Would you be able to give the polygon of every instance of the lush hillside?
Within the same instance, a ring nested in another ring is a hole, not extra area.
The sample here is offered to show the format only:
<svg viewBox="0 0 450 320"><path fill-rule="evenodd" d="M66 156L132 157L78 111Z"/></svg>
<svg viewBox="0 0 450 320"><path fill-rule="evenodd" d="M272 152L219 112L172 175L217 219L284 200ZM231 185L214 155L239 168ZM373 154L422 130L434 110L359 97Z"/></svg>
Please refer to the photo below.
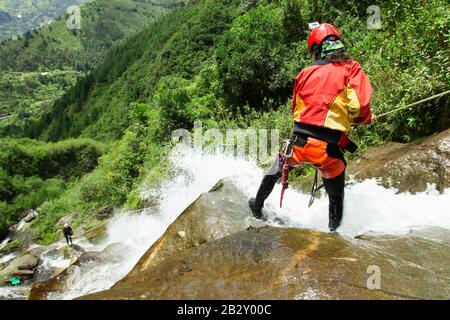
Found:
<svg viewBox="0 0 450 320"><path fill-rule="evenodd" d="M12 139L2 138L0 144L0 238L4 235L8 226L16 222L27 209L36 209L45 202L61 195L67 185L95 168L99 157L104 151L104 147L95 141L87 140L67 140L63 142L47 144L28 139Z"/></svg>
<svg viewBox="0 0 450 320"><path fill-rule="evenodd" d="M45 24L50 23L55 19L64 14L70 5L78 5L90 0L42 0L38 1L26 0L0 0L0 41L15 36L19 36L22 34L35 29Z"/></svg>
<svg viewBox="0 0 450 320"><path fill-rule="evenodd" d="M56 140L64 137L77 136L84 130L86 135L107 140L119 138L128 124L127 110L131 101L149 102L161 78L175 75L189 79L200 72L208 60L213 59L214 54L213 49L220 35L226 30L237 15L237 8L240 1L202 1L185 9L176 11L127 41L124 45L111 50L105 60L98 68L69 91L55 105L52 113L47 114L41 123L43 128L32 128L32 133L41 132L40 136L45 139Z"/></svg>
<svg viewBox="0 0 450 320"><path fill-rule="evenodd" d="M168 87L185 89L181 78L191 80L203 70L213 69L208 76L217 81L217 91L211 91L217 101L225 100L219 107L232 112L248 104L253 109L274 110L290 99L292 80L300 69L312 62L306 50L306 35L305 24L310 20L316 19L333 22L340 26L351 54L362 63L375 87L374 107L380 112L448 89L448 27L449 18L445 1L417 2L405 2L399 5L389 1L381 7L383 25L381 30L371 30L367 28L367 3L353 1L342 5L326 1L320 5L313 2L291 0L259 7L233 21L231 30L221 35L233 18L232 14L226 19L217 19L227 15L231 7L230 1L226 5L219 1L202 8L203 1L191 8L177 12L132 38L124 45L110 52L104 63L57 102L52 110L31 133L52 140L81 135L105 139L117 139L128 125L126 114L128 103L135 101L155 104L154 94L157 88L165 85L164 76L176 76ZM448 114L441 101L439 110L423 109L404 113L401 118L393 118L382 126L380 133L384 136L393 131L396 139L408 139L444 126L448 125ZM254 6L257 1L239 3L241 9L247 3ZM226 6L219 12L214 11L219 6ZM246 11L238 8L234 14L242 13ZM437 122L437 127L429 124Z"/></svg>
<svg viewBox="0 0 450 320"><path fill-rule="evenodd" d="M9 132L7 131L10 135L14 134L14 126L8 126L8 124L13 124L22 121L29 121L34 114L38 114L44 110L51 108L55 100L64 94L66 90L74 85L78 77L82 77L82 72L70 69L64 70L53 70L49 72L9 72L0 76L0 116L15 115L14 117L3 120L0 126L4 125L6 128L10 128Z"/></svg>
<svg viewBox="0 0 450 320"><path fill-rule="evenodd" d="M32 32L28 32L17 40L4 40L0 46L0 117L7 115L17 115L0 123L0 131L5 135L13 135L21 132L21 128L26 127L29 121L33 121L42 111L47 111L54 101L64 93L84 73L94 68L104 57L107 51L118 42L142 29L145 25L149 24L178 6L183 5L183 0L146 0L142 1L128 0L98 0L84 4L81 8L81 30L69 30L66 25L67 15L59 17L50 25Z"/></svg>
<svg viewBox="0 0 450 320"><path fill-rule="evenodd" d="M373 111L380 113L449 89L449 60L448 6L445 0L423 1L385 1L381 6L382 28L378 30L367 29L367 7L372 3L363 1L338 2L327 0L319 2L304 0L252 1L198 0L183 8L176 10L108 52L103 62L50 107L45 115L21 128L30 136L53 141L74 137L81 137L114 142L108 152L100 158L98 167L75 183L60 196L44 203L40 208L41 215L35 224L36 231L47 241L55 240L54 223L65 214L78 212L75 227L92 219L92 212L105 204L135 208L141 206L139 194L142 186L157 183L167 175L165 156L171 131L181 127L191 129L195 120L202 120L204 128L259 127L280 129L286 138L291 128L290 105L293 79L300 70L312 62L306 47L307 23L312 20L328 21L340 26L351 55L363 65L374 87ZM443 97L415 109L400 112L373 126L356 130L352 136L362 147L392 140L407 141L450 127L449 98Z"/></svg>

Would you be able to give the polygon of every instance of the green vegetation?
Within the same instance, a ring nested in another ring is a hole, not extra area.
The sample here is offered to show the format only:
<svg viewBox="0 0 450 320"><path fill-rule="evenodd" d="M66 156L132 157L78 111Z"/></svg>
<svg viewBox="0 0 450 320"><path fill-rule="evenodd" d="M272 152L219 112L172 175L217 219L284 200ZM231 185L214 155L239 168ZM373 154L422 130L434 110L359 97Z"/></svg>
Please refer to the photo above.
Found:
<svg viewBox="0 0 450 320"><path fill-rule="evenodd" d="M66 19L68 15L64 15L68 5L60 4L63 11L53 23L42 28L25 34L19 39L4 40L0 46L0 70L4 71L27 72L69 68L79 71L89 71L102 60L107 50L115 44L140 30L146 25L154 21L180 4L182 0L160 0L156 1L144 0L140 1L124 0L97 0L83 4L81 8L81 30L69 30ZM72 0L66 0L66 2L77 2Z"/></svg>
<svg viewBox="0 0 450 320"><path fill-rule="evenodd" d="M13 117L0 121L0 131L6 136L20 135L27 126L32 122L36 120L37 115L51 108L56 98L60 96L76 83L77 77L82 76L81 72L70 70L59 70L50 72L29 72L5 73L0 81L0 117L4 115L13 115Z"/></svg>
<svg viewBox="0 0 450 320"><path fill-rule="evenodd" d="M81 135L103 140L113 140L120 137L129 124L127 113L128 106L131 101L149 103L161 77L174 75L188 79L200 71L206 60L213 55L212 49L219 36L224 32L237 14L237 1L202 1L183 10L176 10L142 32L128 39L124 45L111 49L103 63L56 102L53 110L45 115L39 123L28 128L28 134L41 132L40 137L46 140L54 140Z"/></svg>
<svg viewBox="0 0 450 320"><path fill-rule="evenodd" d="M95 226L96 221L94 215L97 210L105 205L121 206L125 204L130 208L135 208L139 206L141 185L144 183L149 186L154 185L165 179L168 173L168 164L165 158L168 149L158 143L157 137L160 128L154 124L158 124L159 113L143 104L133 103L130 109L130 120L132 124L125 132L122 139L115 144L114 148L99 159L99 166L93 171L74 183L70 184L68 189L61 197L45 202L39 209L40 215L33 225L38 237L42 238L45 243L49 243L57 239L60 235L60 231L54 229L55 223L62 217L68 214L77 213L77 219L71 224L75 227L82 225L86 228L86 225Z"/></svg>
<svg viewBox="0 0 450 320"><path fill-rule="evenodd" d="M104 147L97 142L85 139L69 140L56 143L46 143L25 138L21 139L2 138L0 144L0 236L4 234L9 226L16 222L26 209L36 209L47 200L56 198L60 196L68 183L74 182L78 178L91 171L97 166L97 160L104 151Z"/></svg>
<svg viewBox="0 0 450 320"><path fill-rule="evenodd" d="M262 1L199 0L174 11L109 51L102 63L68 90L53 105L43 108L43 113L16 131L34 138L50 141L59 141L69 138L89 138L110 143L110 150L100 158L96 169L77 180L67 181L63 192L39 206L40 217L33 223L37 234L47 243L59 237L53 227L61 216L77 213L75 226L87 223L95 224L95 211L103 205L139 207L141 186L159 184L170 172L166 159L171 131L181 127L191 130L197 120L203 121L203 128L276 128L281 130L282 138L288 137L291 129L290 106L293 80L300 70L312 62L306 46L307 22L315 20L332 22L340 27L351 55L363 65L374 87L373 111L380 113L449 89L449 17L447 4L444 0L388 2L381 4L382 29L370 30L366 26L368 1L349 1L345 2L296 0ZM450 127L449 96L432 101L416 109L402 111L369 128L357 128L351 136L363 147L390 141L410 141ZM46 189L55 190L57 182Z"/></svg>
<svg viewBox="0 0 450 320"><path fill-rule="evenodd" d="M154 105L154 91L161 86L158 82L165 76L181 78L189 83L203 70L217 70L217 90L207 93L213 94L219 104L214 107L213 114L228 112L235 119L246 115L248 110L269 111L278 109L290 99L292 80L299 71L311 62L306 46L306 22L318 18L340 25L351 54L365 67L375 89L373 105L376 112L382 112L448 89L448 18L444 1L387 3L381 7L383 23L381 30L367 30L367 5L359 1L352 1L339 5L326 1L320 5L307 1L294 0L273 2L254 1L245 6L240 2L201 1L182 10L176 11L127 41L125 45L112 50L101 65L59 100L54 107L29 133L41 132L40 138L55 140L80 135L105 140L118 139L128 126L127 107L130 101L138 101ZM421 108L400 113L372 130L370 142L392 139L406 141L446 127L448 123L447 98L436 101L436 108ZM167 88L180 85L183 80L170 84ZM182 104L176 108L186 113ZM367 132L362 130L361 139Z"/></svg>

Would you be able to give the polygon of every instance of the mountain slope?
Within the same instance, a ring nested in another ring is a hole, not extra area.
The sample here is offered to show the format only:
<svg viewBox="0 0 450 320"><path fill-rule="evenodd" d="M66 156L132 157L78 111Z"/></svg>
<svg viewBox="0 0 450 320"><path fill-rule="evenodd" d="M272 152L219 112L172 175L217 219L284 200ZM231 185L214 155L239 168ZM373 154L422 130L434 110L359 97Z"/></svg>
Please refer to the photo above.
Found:
<svg viewBox="0 0 450 320"><path fill-rule="evenodd" d="M448 29L449 19L446 0L408 0L401 3L387 1L381 8L383 22L380 30L367 29L366 3L355 0L343 3L327 0L320 2L302 0L252 1L198 0L187 6L176 10L109 51L103 62L48 108L42 117L23 126L29 136L56 141L71 137L89 137L110 142L108 152L100 158L98 167L91 173L85 175L59 198L45 203L39 208L41 214L34 227L47 242L57 239L61 233L53 227L63 215L79 213L74 225L79 226L96 219L93 212L106 205L136 209L146 205L140 196L142 188L162 181L167 176L167 153L172 130L179 128L192 129L195 121L202 121L204 129L214 128L225 129L232 128L279 129L282 137L287 138L291 131L290 102L293 79L300 70L312 62L306 46L307 22L317 19L334 23L340 27L351 55L362 64L374 87L373 110L375 115L449 89ZM386 141L410 141L450 127L450 110L448 96L424 104L416 108L399 112L370 127L353 130L352 138L362 146L381 144Z"/></svg>
<svg viewBox="0 0 450 320"><path fill-rule="evenodd" d="M42 138L51 140L80 135L84 129L87 135L106 140L119 138L129 123L127 113L129 105L132 101L140 102L149 101L157 87L159 80L165 76L174 75L189 78L200 72L206 61L212 57L212 50L220 35L226 30L237 15L237 11L240 1L217 1L205 0L169 14L153 25L127 40L125 44L111 50L102 64L55 103L53 111L45 116L39 124L45 128L34 128L33 132L41 132Z"/></svg>
<svg viewBox="0 0 450 320"><path fill-rule="evenodd" d="M389 1L381 7L383 19L382 29L367 29L367 5L362 2L335 3L330 0L320 4L311 1L285 0L276 3L271 1L199 1L191 7L177 12L145 30L111 52L99 68L80 82L54 105L53 111L45 116L29 133L45 139L54 140L81 135L108 140L119 138L128 124L127 109L131 102L145 102L157 106L159 97L154 95L160 85L168 90L188 90L194 76L201 74L203 68L209 75L206 80L218 85L208 89L216 101L224 100L223 108L236 116L236 111L245 109L266 111L280 107L290 98L292 80L300 70L312 62L306 48L306 22L317 19L333 22L340 27L351 55L363 65L375 88L374 103L377 112L382 112L393 108L448 89L448 47L449 35L446 27L449 21L444 0L420 1L416 6L411 0L398 7L395 2ZM444 102L440 105L444 118L430 108L424 111L411 110L392 118L380 132L383 138L406 140L437 130L444 130L449 118ZM191 99L179 97L178 107L168 118L178 125L191 126L196 115L190 116L186 110ZM177 77L164 83L164 76ZM216 108L201 111L211 114ZM161 107L168 106L166 100Z"/></svg>
<svg viewBox="0 0 450 320"><path fill-rule="evenodd" d="M147 24L151 23L175 8L185 4L182 0L98 0L84 4L81 8L81 30L69 30L66 25L66 17L60 17L53 23L39 30L27 33L22 37L16 40L4 40L0 46L0 116L11 115L16 115L16 117L0 124L3 135L13 135L21 132L21 128L26 127L28 122L33 120L40 112L46 111L58 97L75 84L76 80L86 72L93 69L104 57L108 50L119 42L140 30Z"/></svg>

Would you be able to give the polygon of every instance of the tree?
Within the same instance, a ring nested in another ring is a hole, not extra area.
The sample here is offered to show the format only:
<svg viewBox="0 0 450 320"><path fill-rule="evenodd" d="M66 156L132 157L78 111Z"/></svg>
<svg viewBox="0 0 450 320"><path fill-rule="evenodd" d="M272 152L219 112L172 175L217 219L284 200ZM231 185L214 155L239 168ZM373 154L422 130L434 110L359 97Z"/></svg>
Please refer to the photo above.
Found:
<svg viewBox="0 0 450 320"><path fill-rule="evenodd" d="M284 26L285 37L288 42L297 41L306 37L306 23L302 16L302 10L301 5L299 0L285 0L283 4L283 28Z"/></svg>
<svg viewBox="0 0 450 320"><path fill-rule="evenodd" d="M161 116L161 121L165 124L163 129L166 136L170 134L173 130L180 129L192 129L193 125L193 120L189 112L186 107L190 101L190 97L187 88L190 82L184 79L175 77L162 78L154 97L154 101L159 109Z"/></svg>
<svg viewBox="0 0 450 320"><path fill-rule="evenodd" d="M281 104L291 92L291 75L283 73L283 66L287 57L288 48L284 40L283 24L277 10L269 6L261 6L236 19L231 29L224 34L219 43L216 53L216 58L218 65L219 78L223 95L228 103L236 107L248 104L252 109L262 110L270 108L274 104Z"/></svg>

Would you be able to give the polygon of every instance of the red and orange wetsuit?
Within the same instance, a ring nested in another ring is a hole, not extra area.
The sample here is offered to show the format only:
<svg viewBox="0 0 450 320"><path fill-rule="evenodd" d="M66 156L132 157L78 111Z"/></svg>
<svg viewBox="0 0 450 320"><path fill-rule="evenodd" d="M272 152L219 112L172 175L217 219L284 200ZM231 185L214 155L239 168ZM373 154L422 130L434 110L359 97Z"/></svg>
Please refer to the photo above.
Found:
<svg viewBox="0 0 450 320"><path fill-rule="evenodd" d="M317 59L313 65L302 70L295 80L292 113L294 124L293 134L298 138L293 148L292 156L288 160L289 166L294 167L304 163L310 163L320 170L330 201L330 230L339 225L342 218L346 163L344 159L342 150L355 151L357 147L348 139L347 134L352 124L357 123L370 123L372 116L370 109L370 100L372 93L372 88L366 75L358 63L350 60L345 62L333 63ZM265 200L271 193L276 182L281 175L280 164L276 161L269 173L264 178L253 205L258 211L262 208Z"/></svg>

